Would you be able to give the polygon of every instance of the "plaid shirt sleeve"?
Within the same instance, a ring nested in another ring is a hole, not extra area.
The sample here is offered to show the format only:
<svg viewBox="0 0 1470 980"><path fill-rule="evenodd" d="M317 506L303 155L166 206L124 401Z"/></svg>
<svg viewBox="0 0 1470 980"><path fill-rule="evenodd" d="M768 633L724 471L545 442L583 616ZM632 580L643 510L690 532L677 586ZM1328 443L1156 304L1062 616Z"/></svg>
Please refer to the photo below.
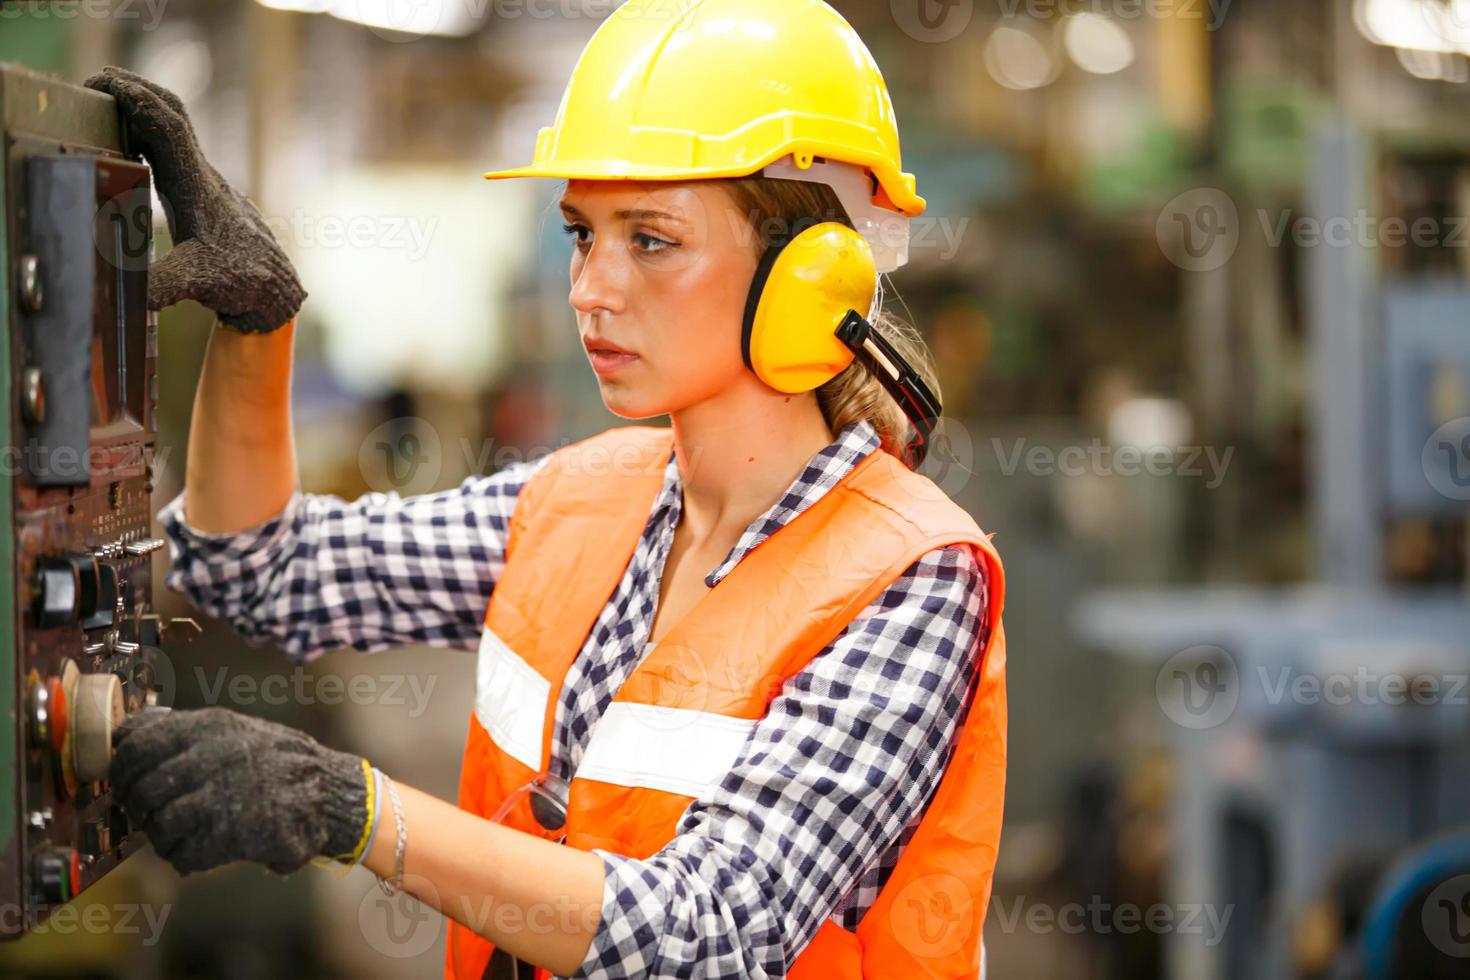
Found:
<svg viewBox="0 0 1470 980"><path fill-rule="evenodd" d="M751 735L734 767L716 790L689 805L671 842L648 859L637 860L598 849L606 874L599 927L575 978L670 977L777 978L931 797L950 755L976 670L987 598L983 573L969 547L951 546L928 552L856 618L839 638L785 685Z"/></svg>
<svg viewBox="0 0 1470 980"><path fill-rule="evenodd" d="M159 512L159 520L170 542L171 564L164 585L187 596L202 612L226 622L252 646L275 641L289 658L301 664L345 645L368 653L417 643L475 650L491 592L504 567L507 527L518 491L549 455L508 465L491 476L470 476L458 488L403 499L395 492L369 493L350 502L335 496L295 492L281 512L254 528L227 534L204 533L184 520L185 488Z"/></svg>

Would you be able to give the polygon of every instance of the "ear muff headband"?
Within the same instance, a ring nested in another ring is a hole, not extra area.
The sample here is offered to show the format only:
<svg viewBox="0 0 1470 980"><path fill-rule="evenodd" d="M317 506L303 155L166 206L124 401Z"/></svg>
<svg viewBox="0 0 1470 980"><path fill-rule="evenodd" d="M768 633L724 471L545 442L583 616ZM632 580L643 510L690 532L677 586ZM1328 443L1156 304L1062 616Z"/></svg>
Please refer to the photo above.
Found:
<svg viewBox="0 0 1470 980"><path fill-rule="evenodd" d="M774 328L770 320L792 319L776 308L757 318L768 288L797 293L806 303L801 304L803 318L836 323L833 333L874 374L913 426L914 434L904 449L904 464L915 470L928 452L935 423L942 411L938 398L888 340L857 309L832 309L831 320L809 291L821 287L785 281L772 282L772 274L786 247L799 238L821 238L823 225L810 225L794 234L776 235L761 256L745 300L745 316L741 328L741 357L754 373L769 384L776 380L783 364L753 364L751 344L759 318L761 332ZM838 223L828 222L856 237L858 233ZM785 391L783 386L773 382L772 388ZM809 247L818 247L814 242L802 242ZM825 381L837 376L835 371Z"/></svg>

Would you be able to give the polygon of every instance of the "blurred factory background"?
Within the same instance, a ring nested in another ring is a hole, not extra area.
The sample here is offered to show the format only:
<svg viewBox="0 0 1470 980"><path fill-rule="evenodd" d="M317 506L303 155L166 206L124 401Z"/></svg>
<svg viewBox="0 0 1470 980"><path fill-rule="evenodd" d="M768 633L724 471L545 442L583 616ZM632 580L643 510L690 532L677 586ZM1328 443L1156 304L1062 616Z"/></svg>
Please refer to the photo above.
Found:
<svg viewBox="0 0 1470 980"><path fill-rule="evenodd" d="M1008 570L1010 761L1005 838L985 936L993 978L1325 978L1470 976L1470 202L1470 1L1453 0L832 0L869 43L894 93L906 162L930 208L915 224L910 264L891 277L888 301L928 337L941 373L948 447L924 467L995 536ZM482 182L480 172L526 160L584 43L615 4L607 0L81 0L0 5L0 56L78 81L108 62L138 70L183 96L211 161L274 221L310 293L299 323L294 404L304 489L345 496L433 491L614 425L575 337L553 181ZM53 929L0 949L0 976L419 977L441 970L443 930L438 917L380 897L367 871L277 877L250 867L185 878L145 854L98 887L97 902L146 904L132 930ZM450 651L336 652L303 671L207 622L190 660L174 662L175 704L225 703L306 726L414 784L452 798L472 688L472 658ZM193 391L211 318L187 303L161 315L162 503L180 488Z"/></svg>

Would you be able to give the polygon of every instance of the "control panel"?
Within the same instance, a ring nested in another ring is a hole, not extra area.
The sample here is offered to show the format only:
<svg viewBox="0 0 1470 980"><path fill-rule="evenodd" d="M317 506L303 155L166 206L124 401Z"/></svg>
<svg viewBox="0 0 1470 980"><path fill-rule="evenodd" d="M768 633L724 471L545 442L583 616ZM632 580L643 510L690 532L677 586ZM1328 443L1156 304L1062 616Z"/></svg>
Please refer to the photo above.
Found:
<svg viewBox="0 0 1470 980"><path fill-rule="evenodd" d="M152 558L166 543L150 533L156 453L157 324L145 307L153 220L149 170L127 151L112 97L11 66L0 65L4 165L0 177L3 206L3 359L9 394L0 415L8 435L0 464L0 565L0 699L13 705L13 724L0 727L0 900L26 913L0 917L0 937L19 936L124 860L143 841L112 798L107 780L113 730L122 718L157 701L159 667L165 645L192 625L186 620L165 624L152 608Z"/></svg>

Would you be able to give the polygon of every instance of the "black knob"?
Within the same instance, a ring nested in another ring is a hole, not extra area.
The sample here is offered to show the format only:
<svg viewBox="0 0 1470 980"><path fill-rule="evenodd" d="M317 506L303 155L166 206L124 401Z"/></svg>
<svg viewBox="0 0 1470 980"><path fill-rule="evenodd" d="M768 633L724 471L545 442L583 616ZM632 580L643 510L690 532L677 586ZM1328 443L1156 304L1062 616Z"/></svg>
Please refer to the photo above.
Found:
<svg viewBox="0 0 1470 980"><path fill-rule="evenodd" d="M93 616L97 609L100 585L100 574L97 560L89 554L40 559L38 573L38 596L36 613L38 624L43 627L63 626Z"/></svg>
<svg viewBox="0 0 1470 980"><path fill-rule="evenodd" d="M67 563L47 560L40 568L36 614L38 625L45 628L57 627L76 621L78 605L78 585L75 570Z"/></svg>
<svg viewBox="0 0 1470 980"><path fill-rule="evenodd" d="M144 647L159 647L162 643L162 625L158 614L150 613L140 616L138 631L138 643Z"/></svg>
<svg viewBox="0 0 1470 980"><path fill-rule="evenodd" d="M71 899L71 853L66 849L49 849L33 854L31 861L32 889L41 903L48 905L65 903Z"/></svg>
<svg viewBox="0 0 1470 980"><path fill-rule="evenodd" d="M94 611L81 622L82 629L93 629L112 626L114 622L114 614L118 592L118 575L115 567L104 562L97 563L96 596L94 603Z"/></svg>
<svg viewBox="0 0 1470 980"><path fill-rule="evenodd" d="M112 846L110 828L109 824L104 820L99 819L86 823L83 827L81 852L97 858L110 850Z"/></svg>
<svg viewBox="0 0 1470 980"><path fill-rule="evenodd" d="M109 832L112 840L119 843L129 835L131 829L127 814L121 806L115 804L110 807L109 814Z"/></svg>

